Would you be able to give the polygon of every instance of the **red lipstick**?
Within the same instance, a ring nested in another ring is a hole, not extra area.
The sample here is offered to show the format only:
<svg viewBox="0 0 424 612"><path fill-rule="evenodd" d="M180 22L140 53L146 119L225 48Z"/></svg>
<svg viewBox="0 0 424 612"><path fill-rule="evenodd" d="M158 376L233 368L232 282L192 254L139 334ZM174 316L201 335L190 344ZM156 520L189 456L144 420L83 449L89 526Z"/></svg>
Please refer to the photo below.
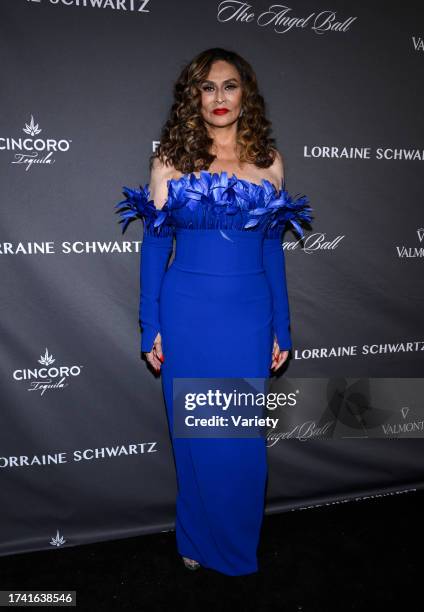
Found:
<svg viewBox="0 0 424 612"><path fill-rule="evenodd" d="M214 109L213 112L214 114L221 115L226 114L230 110L226 108L216 108L218 109Z"/></svg>

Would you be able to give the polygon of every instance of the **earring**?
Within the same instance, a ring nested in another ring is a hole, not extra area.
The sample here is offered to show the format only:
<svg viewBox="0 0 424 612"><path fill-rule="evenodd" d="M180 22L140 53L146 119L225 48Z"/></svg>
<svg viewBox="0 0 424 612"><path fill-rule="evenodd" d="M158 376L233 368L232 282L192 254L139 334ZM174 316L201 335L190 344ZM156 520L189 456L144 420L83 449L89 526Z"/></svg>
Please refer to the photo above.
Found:
<svg viewBox="0 0 424 612"><path fill-rule="evenodd" d="M243 107L240 113L239 116L240 118L243 114L244 110Z"/></svg>

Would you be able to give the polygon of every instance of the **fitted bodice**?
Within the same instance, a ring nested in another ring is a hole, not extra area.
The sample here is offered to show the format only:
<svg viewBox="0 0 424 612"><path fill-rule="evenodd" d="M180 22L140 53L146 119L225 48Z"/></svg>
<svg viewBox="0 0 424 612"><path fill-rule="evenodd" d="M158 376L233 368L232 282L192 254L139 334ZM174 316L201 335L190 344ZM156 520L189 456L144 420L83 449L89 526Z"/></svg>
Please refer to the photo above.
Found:
<svg viewBox="0 0 424 612"><path fill-rule="evenodd" d="M176 251L173 266L184 271L204 274L223 275L231 275L258 274L263 272L263 237L260 231L250 232L231 229L206 229L176 228Z"/></svg>
<svg viewBox="0 0 424 612"><path fill-rule="evenodd" d="M137 217L142 218L144 223L144 231L152 235L173 236L178 229L213 230L228 230L244 232L260 232L268 238L280 237L287 223L291 223L295 230L303 237L303 233L300 223L311 220L308 198L304 196L294 198L289 195L284 184L279 191L268 179L262 179L261 185L238 177L234 174L229 177L227 172L215 173L200 171L199 178L193 173L184 174L180 178L167 180L167 200L161 209L157 209L150 197L149 183L139 189L122 188L126 199L116 205L122 218L124 232L129 222Z"/></svg>

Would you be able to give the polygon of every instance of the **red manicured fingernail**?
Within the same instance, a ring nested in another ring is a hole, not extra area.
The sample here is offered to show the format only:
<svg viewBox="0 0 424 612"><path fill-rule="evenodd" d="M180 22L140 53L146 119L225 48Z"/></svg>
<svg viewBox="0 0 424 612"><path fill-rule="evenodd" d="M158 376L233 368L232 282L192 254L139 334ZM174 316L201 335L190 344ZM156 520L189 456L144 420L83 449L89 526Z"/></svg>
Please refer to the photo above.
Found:
<svg viewBox="0 0 424 612"><path fill-rule="evenodd" d="M160 356L159 358L161 361L163 363L165 359L164 355Z"/></svg>

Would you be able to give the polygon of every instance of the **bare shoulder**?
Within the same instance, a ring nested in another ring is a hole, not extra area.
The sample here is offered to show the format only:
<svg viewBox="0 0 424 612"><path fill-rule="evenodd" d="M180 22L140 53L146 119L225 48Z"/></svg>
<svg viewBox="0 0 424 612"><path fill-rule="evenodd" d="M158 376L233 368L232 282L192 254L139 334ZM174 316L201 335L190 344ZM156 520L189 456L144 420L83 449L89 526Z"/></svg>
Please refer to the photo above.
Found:
<svg viewBox="0 0 424 612"><path fill-rule="evenodd" d="M284 181L284 164L282 154L276 149L274 149L275 154L275 158L272 164L269 168L270 173L273 177L276 184L281 188Z"/></svg>
<svg viewBox="0 0 424 612"><path fill-rule="evenodd" d="M168 198L168 181L172 176L175 171L174 166L164 164L158 157L154 157L152 162L149 183L150 197L154 202L156 208L161 209L164 205Z"/></svg>

